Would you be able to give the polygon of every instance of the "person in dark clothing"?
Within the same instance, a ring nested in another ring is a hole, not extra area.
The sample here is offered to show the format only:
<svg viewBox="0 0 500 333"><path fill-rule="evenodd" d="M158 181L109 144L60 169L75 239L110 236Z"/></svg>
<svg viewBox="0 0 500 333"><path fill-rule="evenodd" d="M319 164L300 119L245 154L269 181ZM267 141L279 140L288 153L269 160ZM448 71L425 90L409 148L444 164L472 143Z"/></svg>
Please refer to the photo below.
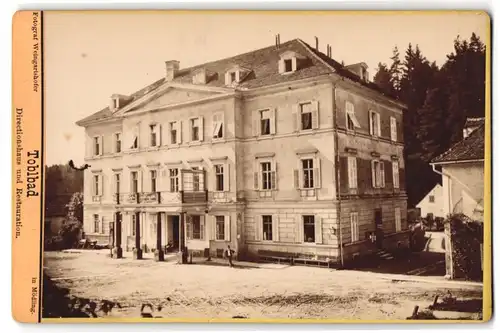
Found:
<svg viewBox="0 0 500 333"><path fill-rule="evenodd" d="M230 245L228 245L227 250L226 248L225 254L228 260L229 264L230 267L234 267L232 260L233 254L234 251L230 248Z"/></svg>

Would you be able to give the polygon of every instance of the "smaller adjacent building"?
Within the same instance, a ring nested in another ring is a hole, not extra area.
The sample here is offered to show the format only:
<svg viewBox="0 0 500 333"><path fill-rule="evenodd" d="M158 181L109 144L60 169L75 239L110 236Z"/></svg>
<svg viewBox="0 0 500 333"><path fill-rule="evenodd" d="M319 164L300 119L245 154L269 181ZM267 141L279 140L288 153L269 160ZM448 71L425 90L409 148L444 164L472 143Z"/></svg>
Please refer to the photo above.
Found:
<svg viewBox="0 0 500 333"><path fill-rule="evenodd" d="M432 160L431 164L434 170L442 176L442 208L445 218L448 214L459 213L463 213L471 218L483 222L484 178L485 132L484 118L471 118L467 120L463 131L464 135L463 140L452 146L449 150Z"/></svg>
<svg viewBox="0 0 500 333"><path fill-rule="evenodd" d="M441 184L436 184L434 187L416 206L419 209L421 217L426 217L430 215L435 218L445 218L443 206L443 188Z"/></svg>

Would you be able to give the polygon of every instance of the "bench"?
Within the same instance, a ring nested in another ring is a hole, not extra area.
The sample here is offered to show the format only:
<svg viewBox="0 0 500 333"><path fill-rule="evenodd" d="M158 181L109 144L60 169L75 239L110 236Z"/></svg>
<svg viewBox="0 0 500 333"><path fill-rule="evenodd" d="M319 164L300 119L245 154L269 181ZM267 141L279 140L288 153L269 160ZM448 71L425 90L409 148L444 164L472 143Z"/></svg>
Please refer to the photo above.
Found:
<svg viewBox="0 0 500 333"><path fill-rule="evenodd" d="M260 259L264 261L267 261L276 262L279 264L283 262L284 263L288 263L293 264L293 262L295 254L293 253L281 252L277 251L263 250L258 250L258 254Z"/></svg>
<svg viewBox="0 0 500 333"><path fill-rule="evenodd" d="M334 261L325 257L312 255L297 254L297 257L293 258L293 260L292 264L296 264L308 266L326 267L330 268L334 265Z"/></svg>

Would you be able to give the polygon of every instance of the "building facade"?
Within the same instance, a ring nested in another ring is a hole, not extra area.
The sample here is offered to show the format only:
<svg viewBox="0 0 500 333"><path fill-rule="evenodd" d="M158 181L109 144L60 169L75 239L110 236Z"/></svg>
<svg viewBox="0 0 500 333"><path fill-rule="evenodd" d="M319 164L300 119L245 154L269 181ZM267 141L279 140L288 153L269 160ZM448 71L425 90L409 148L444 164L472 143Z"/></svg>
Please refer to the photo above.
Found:
<svg viewBox="0 0 500 333"><path fill-rule="evenodd" d="M355 256L382 248L408 245L402 126L404 105L382 94L376 85L369 82L365 63L345 67L299 39L280 44L278 38L276 45L230 58L180 70L178 61L167 61L164 78L131 95L112 95L108 107L78 122L86 132L86 162L92 166L85 171L84 210L84 227L87 238L107 240L112 226L114 242L125 250L161 249L169 242L174 249L184 245L195 254L220 256L228 244L240 258L255 258L265 252L288 254L341 263Z"/></svg>
<svg viewBox="0 0 500 333"><path fill-rule="evenodd" d="M420 216L425 218L430 215L435 218L444 218L447 216L444 214L443 203L443 188L440 184L436 184L432 190L415 206L420 209Z"/></svg>

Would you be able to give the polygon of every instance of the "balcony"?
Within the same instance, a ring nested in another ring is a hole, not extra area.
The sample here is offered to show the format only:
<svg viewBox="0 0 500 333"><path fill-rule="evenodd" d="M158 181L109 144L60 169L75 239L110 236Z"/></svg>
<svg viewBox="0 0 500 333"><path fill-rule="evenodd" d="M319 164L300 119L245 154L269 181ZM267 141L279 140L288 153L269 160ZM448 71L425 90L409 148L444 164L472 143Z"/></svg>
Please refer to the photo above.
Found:
<svg viewBox="0 0 500 333"><path fill-rule="evenodd" d="M155 192L122 193L113 195L113 202L118 205L129 204L169 204L176 203L180 204L205 203L208 201L208 190L201 190L199 191L185 191L171 192L167 191Z"/></svg>

